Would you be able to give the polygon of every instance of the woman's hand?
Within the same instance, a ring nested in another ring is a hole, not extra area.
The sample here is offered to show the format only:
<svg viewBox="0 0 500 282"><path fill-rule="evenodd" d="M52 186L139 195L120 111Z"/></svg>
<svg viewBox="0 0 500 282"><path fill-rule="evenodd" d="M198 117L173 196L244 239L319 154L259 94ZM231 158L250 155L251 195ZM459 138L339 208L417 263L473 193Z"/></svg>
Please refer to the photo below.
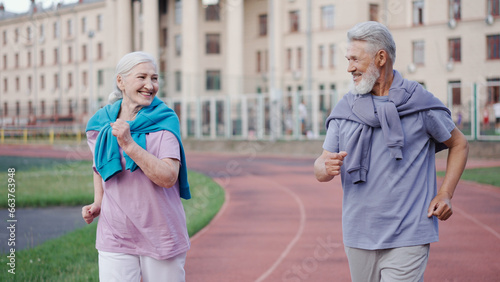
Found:
<svg viewBox="0 0 500 282"><path fill-rule="evenodd" d="M115 122L110 124L112 129L112 132L113 136L117 137L117 140L119 145L125 152L125 148L135 142L132 138L130 131L130 127L129 123L121 119L117 119Z"/></svg>
<svg viewBox="0 0 500 282"><path fill-rule="evenodd" d="M101 206L94 203L93 204L85 206L82 209L82 216L86 223L88 224L92 223L94 219L100 215Z"/></svg>

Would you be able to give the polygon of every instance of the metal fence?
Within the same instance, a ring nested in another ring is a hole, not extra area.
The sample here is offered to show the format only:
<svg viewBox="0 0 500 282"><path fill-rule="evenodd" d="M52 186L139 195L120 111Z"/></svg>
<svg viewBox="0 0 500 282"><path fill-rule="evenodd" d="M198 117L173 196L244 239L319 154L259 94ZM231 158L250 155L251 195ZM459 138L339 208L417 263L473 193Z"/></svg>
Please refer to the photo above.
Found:
<svg viewBox="0 0 500 282"><path fill-rule="evenodd" d="M303 92L267 93L259 93L234 96L208 96L192 98L164 98L165 102L178 114L181 124L181 132L184 138L209 139L282 140L323 139L326 132L324 124L326 119L334 106L338 102L339 96L336 91L320 91ZM452 112L453 118L459 129L471 140L491 140L500 141L500 123L496 123L494 104L500 101L500 80L481 84L477 83L467 85L458 83L449 83L447 104ZM34 136L48 136L52 138L59 136L81 136L84 130L87 118L76 118L71 122L62 122L54 118L46 117L43 125L38 124L30 125L16 124L16 121L23 121L29 117L11 116L0 118L1 140L10 139L29 141ZM47 120L54 120L53 124L47 123Z"/></svg>

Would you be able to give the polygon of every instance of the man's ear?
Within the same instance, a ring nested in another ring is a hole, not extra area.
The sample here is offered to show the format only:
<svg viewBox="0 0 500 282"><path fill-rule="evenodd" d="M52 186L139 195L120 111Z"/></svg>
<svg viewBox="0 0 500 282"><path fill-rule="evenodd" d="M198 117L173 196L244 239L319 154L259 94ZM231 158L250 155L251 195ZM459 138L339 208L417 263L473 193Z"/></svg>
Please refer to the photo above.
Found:
<svg viewBox="0 0 500 282"><path fill-rule="evenodd" d="M381 67L385 65L388 61L388 53L384 50L379 50L376 55L376 63L378 67Z"/></svg>

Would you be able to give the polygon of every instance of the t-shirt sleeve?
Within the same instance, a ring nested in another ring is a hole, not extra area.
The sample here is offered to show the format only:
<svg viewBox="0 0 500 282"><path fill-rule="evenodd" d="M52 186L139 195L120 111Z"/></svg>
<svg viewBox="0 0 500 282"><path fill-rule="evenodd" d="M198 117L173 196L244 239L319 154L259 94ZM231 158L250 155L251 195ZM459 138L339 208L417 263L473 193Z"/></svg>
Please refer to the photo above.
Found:
<svg viewBox="0 0 500 282"><path fill-rule="evenodd" d="M335 153L339 152L339 125L337 121L333 119L329 121L329 123L325 139L323 145L323 149L330 152L335 152Z"/></svg>
<svg viewBox="0 0 500 282"><path fill-rule="evenodd" d="M451 136L451 131L455 128L455 124L450 115L446 111L442 110L429 110L424 113L424 119L427 132L431 138L441 143L448 140Z"/></svg>
<svg viewBox="0 0 500 282"><path fill-rule="evenodd" d="M181 158L180 155L180 148L179 143L177 139L174 134L169 131L163 131L163 133L161 137L160 146L158 152L158 158L161 159L169 158L179 160L179 162Z"/></svg>

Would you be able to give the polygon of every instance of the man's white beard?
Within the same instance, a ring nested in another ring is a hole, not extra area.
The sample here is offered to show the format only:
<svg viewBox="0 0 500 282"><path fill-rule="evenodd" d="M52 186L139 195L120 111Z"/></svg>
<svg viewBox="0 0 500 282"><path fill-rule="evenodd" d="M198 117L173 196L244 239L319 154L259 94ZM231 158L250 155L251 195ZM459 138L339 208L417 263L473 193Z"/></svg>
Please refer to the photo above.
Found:
<svg viewBox="0 0 500 282"><path fill-rule="evenodd" d="M351 93L356 94L369 94L373 88L377 80L380 76L380 72L376 67L374 63L372 62L369 66L365 73L362 73L361 80L356 86L355 81L351 81L350 90Z"/></svg>

